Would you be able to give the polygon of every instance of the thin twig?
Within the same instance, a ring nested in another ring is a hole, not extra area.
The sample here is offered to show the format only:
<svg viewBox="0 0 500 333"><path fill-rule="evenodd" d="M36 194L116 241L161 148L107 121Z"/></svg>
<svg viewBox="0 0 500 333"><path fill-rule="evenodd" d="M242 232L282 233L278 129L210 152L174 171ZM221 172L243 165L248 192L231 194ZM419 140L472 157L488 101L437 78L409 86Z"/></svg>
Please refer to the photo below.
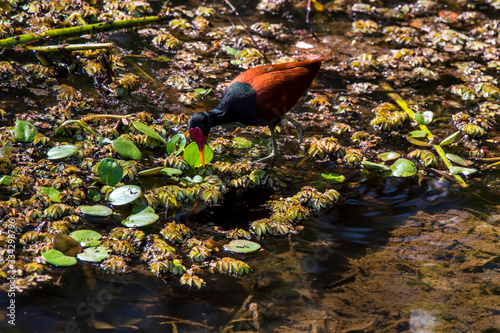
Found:
<svg viewBox="0 0 500 333"><path fill-rule="evenodd" d="M249 29L241 17L236 9L229 0L224 0L224 1L230 8L232 13L234 13L238 19L240 23L244 28L249 36L255 48L262 54L264 59L267 63L271 63L271 62L262 49L258 46L251 33Z"/></svg>

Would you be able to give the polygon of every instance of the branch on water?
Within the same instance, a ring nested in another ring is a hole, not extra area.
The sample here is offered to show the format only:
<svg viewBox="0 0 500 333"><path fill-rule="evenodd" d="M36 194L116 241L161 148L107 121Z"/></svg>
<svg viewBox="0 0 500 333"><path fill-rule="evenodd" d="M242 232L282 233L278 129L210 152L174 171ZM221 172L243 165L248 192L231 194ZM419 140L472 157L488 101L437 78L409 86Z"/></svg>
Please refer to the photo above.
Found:
<svg viewBox="0 0 500 333"><path fill-rule="evenodd" d="M113 43L90 43L86 44L77 44L57 45L35 46L27 46L25 47L27 50L41 52L57 52L63 50L73 51L82 50L104 49L108 49L113 47Z"/></svg>
<svg viewBox="0 0 500 333"><path fill-rule="evenodd" d="M149 16L151 17L138 18L108 22L104 22L73 27L48 30L38 34L32 33L6 38L0 40L0 47L8 47L40 40L49 37L57 37L71 35L80 35L92 32L103 31L115 29L119 29L148 24L160 21L165 19L165 16Z"/></svg>

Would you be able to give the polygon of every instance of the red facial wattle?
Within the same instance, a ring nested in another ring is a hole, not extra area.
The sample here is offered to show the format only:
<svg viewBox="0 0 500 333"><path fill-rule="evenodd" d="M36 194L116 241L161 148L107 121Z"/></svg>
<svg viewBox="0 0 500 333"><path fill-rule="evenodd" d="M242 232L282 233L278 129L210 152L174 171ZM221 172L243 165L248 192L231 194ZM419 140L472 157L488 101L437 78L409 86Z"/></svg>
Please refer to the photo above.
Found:
<svg viewBox="0 0 500 333"><path fill-rule="evenodd" d="M199 149L201 162L204 168L205 165L204 156L204 147L206 143L207 137L208 136L204 136L202 130L198 127L194 127L196 128L192 128L188 131L191 137L197 144Z"/></svg>

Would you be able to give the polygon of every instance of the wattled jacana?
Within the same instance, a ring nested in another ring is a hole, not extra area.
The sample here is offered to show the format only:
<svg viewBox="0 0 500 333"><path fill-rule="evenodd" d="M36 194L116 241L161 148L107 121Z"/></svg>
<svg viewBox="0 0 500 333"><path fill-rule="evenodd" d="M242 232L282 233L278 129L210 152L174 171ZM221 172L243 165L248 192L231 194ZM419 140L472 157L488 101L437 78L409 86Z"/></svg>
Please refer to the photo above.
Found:
<svg viewBox="0 0 500 333"><path fill-rule="evenodd" d="M258 126L268 126L271 130L273 149L272 153L261 161L278 155L274 129L284 116L295 125L298 131L299 141L303 140L300 123L285 115L297 102L309 87L320 69L322 58L272 65L265 65L253 68L244 72L231 81L229 85L224 91L219 105L213 110L194 114L189 123L189 133L192 139L198 144L201 160L204 167L204 146L210 131L211 127L222 124L237 122L247 125Z"/></svg>

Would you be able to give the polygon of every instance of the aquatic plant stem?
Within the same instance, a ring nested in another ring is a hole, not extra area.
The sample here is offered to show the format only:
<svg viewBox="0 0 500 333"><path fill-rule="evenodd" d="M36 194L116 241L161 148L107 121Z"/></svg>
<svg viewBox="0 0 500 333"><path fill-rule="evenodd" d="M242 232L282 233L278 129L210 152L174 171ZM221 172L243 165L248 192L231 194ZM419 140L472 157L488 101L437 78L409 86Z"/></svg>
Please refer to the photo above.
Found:
<svg viewBox="0 0 500 333"><path fill-rule="evenodd" d="M412 119L416 119L414 118L415 113L399 95L395 93L387 93ZM450 171L453 166L449 161L444 151L440 145L432 145L444 163ZM419 124L420 129L426 132L428 140L432 141L434 137L431 132L425 124ZM463 188L467 188L468 186L461 176L456 174L452 174L457 181ZM383 89L390 91L393 89L385 82L382 86Z"/></svg>
<svg viewBox="0 0 500 333"><path fill-rule="evenodd" d="M104 49L108 49L113 47L113 43L89 43L87 44L79 44L57 45L35 46L26 46L26 49L31 51L44 52L48 53L49 52L57 52L61 50L65 50L74 51L83 50Z"/></svg>
<svg viewBox="0 0 500 333"><path fill-rule="evenodd" d="M232 13L234 13L238 19L240 23L244 28L249 36L255 48L262 54L264 59L267 63L271 63L271 62L262 49L258 46L251 33L249 29L241 17L236 9L229 0L224 0L224 1L230 8Z"/></svg>
<svg viewBox="0 0 500 333"><path fill-rule="evenodd" d="M93 24L79 26L66 28L48 30L37 34L36 33L32 33L6 38L0 40L0 47L8 47L40 40L49 37L57 37L71 35L75 34L79 35L91 32L102 31L114 29L119 29L141 25L157 22L166 18L162 16L149 16L149 17L129 19L127 20L122 20L111 22L104 22Z"/></svg>

